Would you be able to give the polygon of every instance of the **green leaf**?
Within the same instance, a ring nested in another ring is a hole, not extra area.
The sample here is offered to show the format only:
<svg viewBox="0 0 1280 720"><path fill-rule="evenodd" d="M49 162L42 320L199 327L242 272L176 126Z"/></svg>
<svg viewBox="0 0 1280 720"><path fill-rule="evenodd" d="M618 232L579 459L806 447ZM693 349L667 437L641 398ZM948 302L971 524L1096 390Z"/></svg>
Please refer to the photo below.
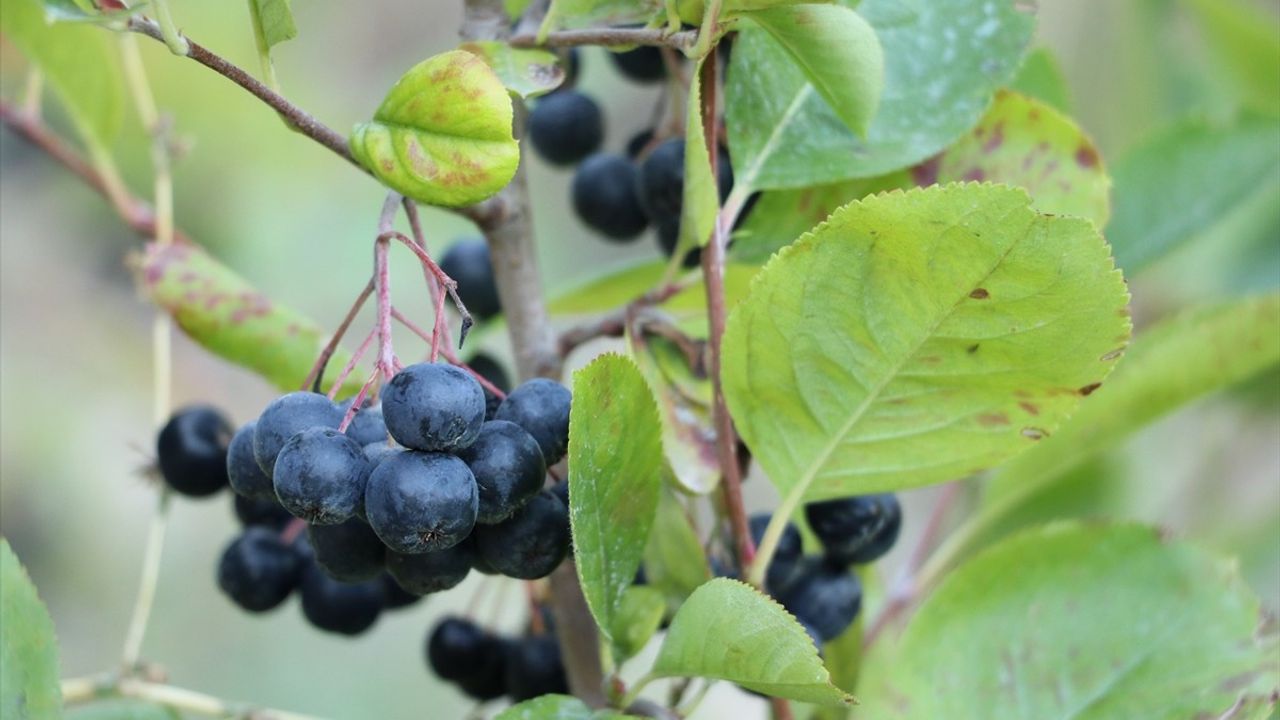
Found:
<svg viewBox="0 0 1280 720"><path fill-rule="evenodd" d="M729 681L765 695L826 705L841 705L853 702L851 697L832 685L812 640L796 619L775 601L742 582L717 577L697 589L675 615L653 668L653 675L660 677L702 677Z"/></svg>
<svg viewBox="0 0 1280 720"><path fill-rule="evenodd" d="M839 209L828 221L776 255L755 280L750 295L730 317L724 339L724 393L738 430L772 481L787 498L779 512L790 512L799 502L917 486L967 476L996 465L1048 436L1107 375L1129 340L1128 293L1102 239L1088 221L1036 214L1023 190L966 183L874 196Z"/></svg>
<svg viewBox="0 0 1280 720"><path fill-rule="evenodd" d="M141 289L152 301L171 315L178 326L195 341L216 355L256 372L283 390L296 390L305 378L328 338L316 324L296 311L273 302L233 271L194 245L162 245L151 243L137 260L138 280ZM348 362L350 355L340 349L330 360L327 376L331 377ZM347 383L341 396L356 393L364 380L358 370Z"/></svg>
<svg viewBox="0 0 1280 720"><path fill-rule="evenodd" d="M672 263L678 263L692 248L705 246L713 233L719 210L718 183L712 172L711 159L706 143L703 126L701 84L701 69L703 61L698 61L691 74L686 117L683 194L678 242L672 256Z"/></svg>
<svg viewBox="0 0 1280 720"><path fill-rule="evenodd" d="M264 47L268 49L297 36L297 30L293 17L289 0L250 0L251 16L255 32L261 40Z"/></svg>
<svg viewBox="0 0 1280 720"><path fill-rule="evenodd" d="M568 288L553 297L548 304L548 311L554 315L579 315L610 311L628 303L658 285L664 276L667 263L659 260L647 260L608 271L602 275Z"/></svg>
<svg viewBox="0 0 1280 720"><path fill-rule="evenodd" d="M1277 688L1276 656L1254 636L1260 617L1258 601L1240 579L1235 564L1185 543L1164 540L1152 529L1129 525L1112 526L1065 523L1031 531L1003 542L953 573L921 606L896 647L868 658L860 712L866 718L932 718L999 720L1007 718L1174 719L1225 717L1238 699L1254 702Z"/></svg>
<svg viewBox="0 0 1280 720"><path fill-rule="evenodd" d="M70 708L66 713L67 720L181 720L181 716L173 709L146 701L118 698L91 701L91 703Z"/></svg>
<svg viewBox="0 0 1280 720"><path fill-rule="evenodd" d="M653 391L662 424L662 442L668 464L677 483L691 493L708 494L719 484L720 471L711 416L711 383L704 370L698 375L691 369L689 359L674 342L660 335L649 332L642 326L627 332L631 355Z"/></svg>
<svg viewBox="0 0 1280 720"><path fill-rule="evenodd" d="M484 60L469 52L454 50L431 58L413 67L396 83L377 110L372 122L357 124L350 139L353 155L385 185L420 202L445 206L463 206L481 201L499 192L513 177L519 161L519 146L512 134L513 111L511 100L501 80Z"/></svg>
<svg viewBox="0 0 1280 720"><path fill-rule="evenodd" d="M599 26L644 24L658 15L663 11L663 0L552 0L539 33L557 29L570 29Z"/></svg>
<svg viewBox="0 0 1280 720"><path fill-rule="evenodd" d="M602 710L594 711L579 699L565 695L549 694L511 706L497 715L494 720L611 720L627 717L612 710Z"/></svg>
<svg viewBox="0 0 1280 720"><path fill-rule="evenodd" d="M26 571L14 553L7 540L0 538L0 625L5 629L0 635L0 716L7 720L58 718L62 716L56 639L52 621Z"/></svg>
<svg viewBox="0 0 1280 720"><path fill-rule="evenodd" d="M1264 8L1263 4L1244 2L1237 0L1185 0L1187 4L1197 17L1200 27L1213 50L1223 62L1228 71L1227 78L1238 85L1250 102L1259 109L1273 115L1280 114L1280 83L1277 83L1275 69L1280 66L1280 28L1273 8Z"/></svg>
<svg viewBox="0 0 1280 720"><path fill-rule="evenodd" d="M1035 25L1027 4L1017 0L940 0L906 3L896 0L862 0L856 10L874 29L884 51L885 77L879 108L864 140L853 133L814 88L783 47L762 30L744 25L736 40L727 79L726 123L739 193L776 188L794 188L880 175L915 164L940 151L978 122L996 88L1006 85L1014 76Z"/></svg>
<svg viewBox="0 0 1280 720"><path fill-rule="evenodd" d="M655 588L643 586L632 586L627 589L615 614L613 627L610 634L613 639L614 657L616 662L621 662L638 654L658 630L666 611L666 601L662 593Z"/></svg>
<svg viewBox="0 0 1280 720"><path fill-rule="evenodd" d="M702 546L683 507L668 487L661 492L655 522L644 555L644 568L648 584L664 593L670 609L678 608L690 594L713 576Z"/></svg>
<svg viewBox="0 0 1280 720"><path fill-rule="evenodd" d="M765 193L735 237L734 258L761 261L848 202L891 189L956 181L983 180L1024 187L1032 194L1035 208L1041 212L1087 217L1101 228L1110 216L1109 189L1110 181L1094 143L1070 119L1038 101L1007 91L999 91L992 106L977 126L941 154L907 172L899 172L877 178L850 181L795 190L778 190Z"/></svg>
<svg viewBox="0 0 1280 720"><path fill-rule="evenodd" d="M46 23L45 8L39 0L5 0L0 5L0 30L42 73L67 111L77 130L91 147L98 151L104 150L118 134L123 117L124 89L112 37L96 28L74 23L65 23L51 26Z"/></svg>
<svg viewBox="0 0 1280 720"><path fill-rule="evenodd" d="M1062 113L1069 113L1071 107L1069 89L1058 59L1048 47L1038 47L1028 53L1020 70L1009 86L1013 90L1046 103Z"/></svg>
<svg viewBox="0 0 1280 720"><path fill-rule="evenodd" d="M508 90L521 98L532 98L549 92L557 87L564 81L566 71L559 65L556 55L545 50L513 48L505 42L493 41L466 42L459 46L461 50L477 55L491 67Z"/></svg>
<svg viewBox="0 0 1280 720"><path fill-rule="evenodd" d="M664 464L657 411L645 380L630 359L614 354L603 354L574 375L574 403L571 411L569 452L570 510L577 570L588 605L606 637L613 630L616 612L638 569L655 516Z"/></svg>
<svg viewBox="0 0 1280 720"><path fill-rule="evenodd" d="M858 136L865 137L878 107L885 82L885 62L884 53L874 29L854 9L834 4L779 6L747 13L747 17L766 30L791 56L813 87L840 119Z"/></svg>
<svg viewBox="0 0 1280 720"><path fill-rule="evenodd" d="M1115 214L1107 233L1118 263L1130 275L1157 260L1179 244L1214 227L1231 211L1246 204L1260 193L1275 195L1280 187L1280 143L1275 142L1280 125L1276 120L1246 118L1226 127L1213 127L1197 120L1185 121L1149 139L1120 158L1114 167L1115 193Z"/></svg>

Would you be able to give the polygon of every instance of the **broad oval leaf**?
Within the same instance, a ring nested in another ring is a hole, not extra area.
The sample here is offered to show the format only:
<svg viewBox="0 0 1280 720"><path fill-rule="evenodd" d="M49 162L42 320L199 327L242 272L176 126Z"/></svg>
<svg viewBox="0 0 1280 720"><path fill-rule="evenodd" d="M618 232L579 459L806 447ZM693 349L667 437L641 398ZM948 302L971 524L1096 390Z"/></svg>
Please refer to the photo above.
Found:
<svg viewBox="0 0 1280 720"><path fill-rule="evenodd" d="M843 705L852 702L852 698L834 686L812 640L797 620L775 601L742 582L726 578L718 578L705 583L694 592L674 616L652 672L657 677L701 677L731 681L744 687L770 696L826 705Z"/></svg>
<svg viewBox="0 0 1280 720"><path fill-rule="evenodd" d="M1240 578L1234 563L1185 543L1166 541L1153 529L1130 525L1113 526L1064 523L1030 531L1004 541L957 570L921 606L893 649L887 636L867 660L858 718L970 719L1059 718L1178 720L1189 718L1254 717L1278 684L1274 648L1263 647L1255 636L1259 621L1259 603ZM1243 714L1231 712L1239 701Z"/></svg>
<svg viewBox="0 0 1280 720"><path fill-rule="evenodd" d="M884 53L874 29L853 9L835 4L803 4L779 6L747 13L747 17L766 30L792 57L817 92L841 120L857 135L865 137L879 103L885 80Z"/></svg>
<svg viewBox="0 0 1280 720"><path fill-rule="evenodd" d="M497 193L514 176L519 160L519 147L512 133L513 109L511 100L501 80L483 59L463 50L454 50L431 58L411 68L392 88L369 122L356 125L349 141L354 157L388 187L423 203L445 206L460 206L476 203Z"/></svg>
<svg viewBox="0 0 1280 720"><path fill-rule="evenodd" d="M194 245L163 245L151 243L135 261L139 287L154 303L171 315L178 326L190 337L211 352L257 373L281 389L296 390L306 377L329 337L314 322L292 309L275 303L230 269ZM350 355L340 349L330 360L326 376L331 377L348 362ZM355 394L363 381L363 375L358 371L348 381L340 396Z"/></svg>
<svg viewBox="0 0 1280 720"><path fill-rule="evenodd" d="M460 49L481 57L494 71L510 92L522 98L532 98L549 92L559 86L565 79L565 71L559 64L556 55L545 50L513 48L508 43L497 41L477 41L460 44Z"/></svg>
<svg viewBox="0 0 1280 720"><path fill-rule="evenodd" d="M290 5L290 0L250 0L251 18L259 45L268 49L278 44L297 37L297 31Z"/></svg>
<svg viewBox="0 0 1280 720"><path fill-rule="evenodd" d="M574 375L569 450L570 513L574 542L575 563L586 601L606 638L614 627L615 614L640 565L656 512L664 463L657 409L645 380L631 360L615 354L603 354Z"/></svg>
<svg viewBox="0 0 1280 720"><path fill-rule="evenodd" d="M958 478L992 467L1048 436L1103 381L1129 341L1128 293L1101 237L1087 220L1038 215L1023 190L966 183L874 196L840 209L825 223L778 253L757 278L748 297L730 317L724 339L724 393L739 432L792 508L801 501L912 487Z"/></svg>
<svg viewBox="0 0 1280 720"><path fill-rule="evenodd" d="M5 629L0 635L0 717L18 720L28 718L60 718L62 714L56 639L52 621L26 571L14 553L7 540L0 538L0 625Z"/></svg>
<svg viewBox="0 0 1280 720"><path fill-rule="evenodd" d="M5 0L0 6L0 32L40 69L80 133L95 152L103 152L118 133L123 119L124 87L112 38L100 29L77 23L47 24L44 7L39 0Z"/></svg>
<svg viewBox="0 0 1280 720"><path fill-rule="evenodd" d="M786 50L760 28L744 27L739 33L728 72L726 122L737 184L746 192L763 189L803 187L883 174L921 162L946 147L978 121L990 101L991 94L1014 76L1034 26L1030 5L1019 0L940 0L906 3L896 0L862 0L856 10L873 27L885 54L885 80L879 108L864 140L850 131L794 63Z"/></svg>
<svg viewBox="0 0 1280 720"><path fill-rule="evenodd" d="M494 720L614 720L625 716L610 710L593 710L576 697L554 694L549 694L519 703L504 710L496 716Z"/></svg>
<svg viewBox="0 0 1280 720"><path fill-rule="evenodd" d="M1280 143L1275 142L1280 126L1275 119L1246 118L1224 127L1214 127L1197 120L1187 121L1161 132L1122 156L1114 168L1116 213L1107 232L1120 267L1132 274L1196 235L1217 225L1234 209L1265 192L1274 196L1280 189Z"/></svg>

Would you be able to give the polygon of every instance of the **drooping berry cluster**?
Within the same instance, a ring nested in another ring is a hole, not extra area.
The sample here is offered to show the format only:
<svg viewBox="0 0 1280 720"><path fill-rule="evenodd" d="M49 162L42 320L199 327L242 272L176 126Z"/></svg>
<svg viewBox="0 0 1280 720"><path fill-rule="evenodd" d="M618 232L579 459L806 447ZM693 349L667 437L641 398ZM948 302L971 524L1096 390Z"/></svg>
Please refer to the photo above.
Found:
<svg viewBox="0 0 1280 720"><path fill-rule="evenodd" d="M506 638L485 629L465 618L447 617L440 621L428 635L426 643L426 658L429 668L440 678L453 683L468 696L483 702L507 696L515 703L547 694L569 692L559 646L554 636L549 634L529 634L516 638Z"/></svg>

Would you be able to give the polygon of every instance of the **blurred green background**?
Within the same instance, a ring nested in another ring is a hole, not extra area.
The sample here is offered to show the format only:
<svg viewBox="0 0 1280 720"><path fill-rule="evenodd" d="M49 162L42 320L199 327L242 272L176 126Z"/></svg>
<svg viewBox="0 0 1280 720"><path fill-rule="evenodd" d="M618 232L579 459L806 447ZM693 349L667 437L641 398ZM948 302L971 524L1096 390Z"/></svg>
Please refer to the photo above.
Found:
<svg viewBox="0 0 1280 720"><path fill-rule="evenodd" d="M132 604L154 494L138 473L152 455L150 307L138 298L123 258L140 244L98 198L7 131L0 144L0 529L28 567L58 628L64 676L114 668ZM142 44L158 101L190 148L175 169L178 223L214 254L279 300L332 327L365 279L382 188L307 140L285 130L273 114L230 83L193 63L172 58L157 42ZM422 658L422 641L435 616L471 606L477 581L380 620L372 632L355 640L323 635L305 625L294 601L267 616L247 617L219 595L213 580L215 560L236 529L228 496L175 502L146 658L162 663L173 683L230 698L338 718L461 717L472 704L427 674ZM1243 389L1200 402L1144 431L1104 464L1106 512L1152 521L1241 557L1244 572L1273 614L1280 609L1280 377L1273 372ZM1188 115L1225 118L1239 107L1249 88L1233 80L1229 45L1216 45L1189 3L1161 0L1041 0L1039 39L1057 55L1071 90L1071 113L1095 138L1110 164L1154 131ZM403 69L456 43L461 2L390 0L371 4L294 3L300 37L275 49L277 71L286 95L340 131L367 117ZM1188 305L1280 282L1280 199L1273 191L1258 199L1131 281L1138 325ZM570 174L531 160L529 166L542 274L548 288L562 287L658 253L652 237L625 248L596 239L572 216L567 189ZM213 402L240 423L253 417L274 394L264 382L178 338L174 358L174 402ZM599 48L584 51L582 84L605 107L610 150L648 125L662 88L624 84ZM196 39L246 68L257 67L244 3L176 0L178 23ZM133 120L115 149L131 185L140 192L149 186L148 141ZM490 582L482 619L505 607L500 625L513 630L524 622L520 590L515 581ZM719 687L696 717L723 717L730 707L763 714L763 703ZM451 214L427 214L428 240L437 249L471 230ZM3 46L0 85L6 98L18 97L25 65L12 46ZM934 492L906 492L907 547ZM1257 2L1267 32L1280 32L1280 3ZM421 287L415 267L400 261L395 282L401 289ZM775 502L765 482L747 486L753 510ZM899 548L880 569L890 577L906 553ZM420 353L407 336L399 340L403 358ZM401 304L426 319L429 306L422 301ZM502 353L502 339L495 332L480 341ZM1280 65L1261 72L1280 86Z"/></svg>

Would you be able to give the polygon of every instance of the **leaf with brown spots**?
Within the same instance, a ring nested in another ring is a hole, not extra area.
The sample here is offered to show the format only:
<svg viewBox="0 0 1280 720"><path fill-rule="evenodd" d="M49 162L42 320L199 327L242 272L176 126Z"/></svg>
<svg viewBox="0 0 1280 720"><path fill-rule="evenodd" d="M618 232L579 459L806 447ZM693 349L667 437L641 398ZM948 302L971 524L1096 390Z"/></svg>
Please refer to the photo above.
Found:
<svg viewBox="0 0 1280 720"><path fill-rule="evenodd" d="M297 390L329 337L316 324L296 311L273 302L233 271L194 245L161 245L152 243L136 261L137 278L141 289L154 303L167 312L187 335L214 354L258 373L282 390ZM344 366L351 356L340 349L330 360L328 376ZM347 384L343 396L357 392L364 376L358 372Z"/></svg>
<svg viewBox="0 0 1280 720"><path fill-rule="evenodd" d="M482 58L460 49L435 56L413 67L396 83L377 110L372 121L355 126L349 142L355 157L384 184L408 197L429 204L445 206L471 205L494 195L511 180L519 163L519 146L512 134L513 104L502 81Z"/></svg>

